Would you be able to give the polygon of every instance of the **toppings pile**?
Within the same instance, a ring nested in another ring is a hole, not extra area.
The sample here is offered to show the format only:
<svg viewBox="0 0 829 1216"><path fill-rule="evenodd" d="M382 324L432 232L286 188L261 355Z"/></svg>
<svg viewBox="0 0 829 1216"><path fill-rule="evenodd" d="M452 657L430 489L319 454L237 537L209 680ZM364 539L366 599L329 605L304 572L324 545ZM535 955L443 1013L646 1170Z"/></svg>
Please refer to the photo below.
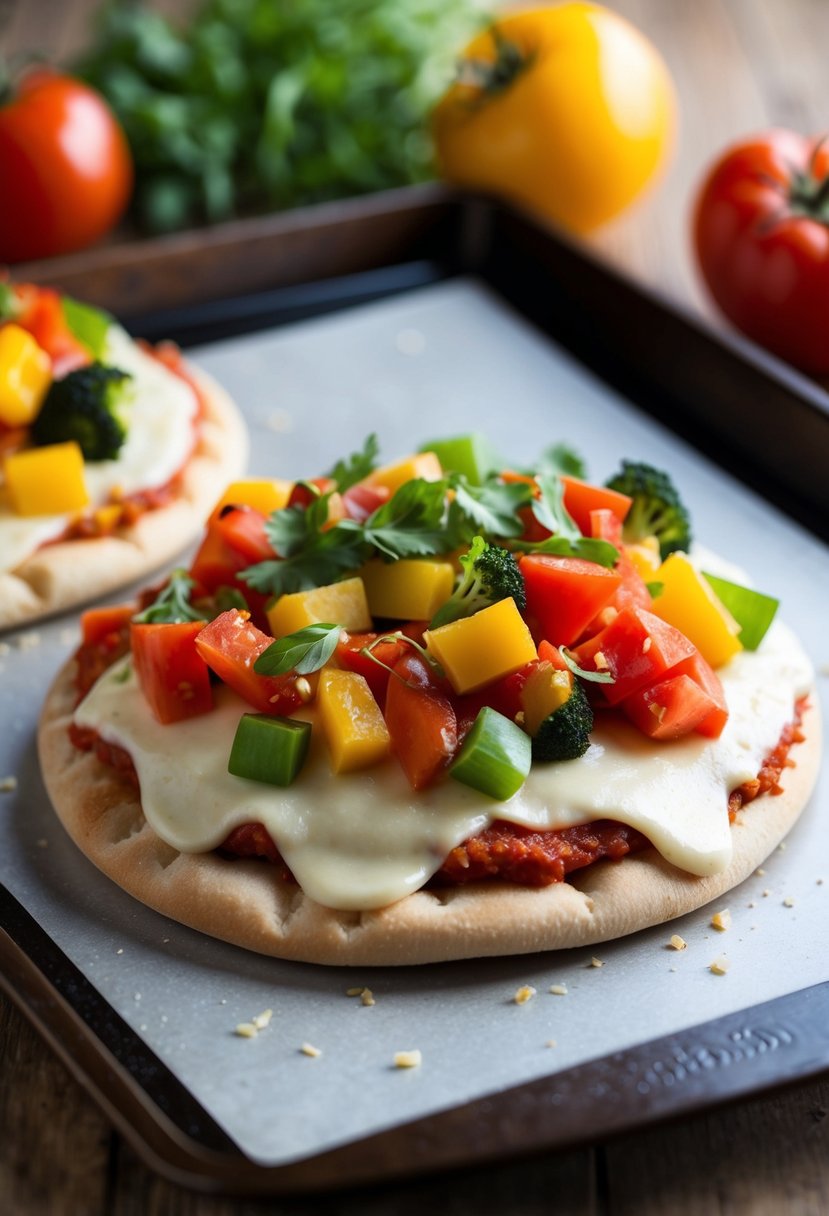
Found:
<svg viewBox="0 0 829 1216"><path fill-rule="evenodd" d="M573 452L555 447L532 472L506 469L481 435L435 441L403 460L378 468L376 438L324 476L306 482L246 481L232 484L216 506L189 570L177 570L143 609L96 609L84 614L79 686L84 692L103 666L125 652L127 631L132 664L149 708L160 723L171 724L212 711L217 680L227 685L247 704L228 755L228 771L239 777L276 786L291 785L305 764L313 731L322 734L334 773L353 773L394 757L414 791L453 779L501 802L517 794L534 764L571 761L587 752L596 714L623 714L642 734L661 744L693 734L716 739L729 714L716 668L761 642L774 614L776 600L705 572L691 559L689 517L666 473L627 461L606 486L590 483Z"/></svg>

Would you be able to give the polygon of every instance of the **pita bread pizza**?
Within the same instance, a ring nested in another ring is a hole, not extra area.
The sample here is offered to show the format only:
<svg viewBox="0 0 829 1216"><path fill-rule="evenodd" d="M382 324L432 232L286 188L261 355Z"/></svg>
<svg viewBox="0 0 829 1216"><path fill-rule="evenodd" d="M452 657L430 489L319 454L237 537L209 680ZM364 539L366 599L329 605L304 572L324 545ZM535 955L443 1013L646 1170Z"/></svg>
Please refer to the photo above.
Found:
<svg viewBox="0 0 829 1216"><path fill-rule="evenodd" d="M327 964L394 965L558 949L606 941L676 917L714 899L749 876L794 824L815 782L821 745L811 668L796 637L776 616L777 601L693 543L687 512L668 474L630 460L604 485L585 480L574 454L555 448L532 473L505 470L480 436L437 440L403 460L378 467L376 441L313 480L237 483L215 508L194 561L134 604L84 613L82 646L58 676L43 709L39 741L43 775L59 817L82 851L129 894L188 926L267 955Z"/></svg>
<svg viewBox="0 0 829 1216"><path fill-rule="evenodd" d="M223 486L242 471L247 453L246 433L237 409L218 384L187 364L172 343L153 348L135 341L110 316L49 289L0 281L0 629L22 624L101 596L168 563L198 532Z"/></svg>

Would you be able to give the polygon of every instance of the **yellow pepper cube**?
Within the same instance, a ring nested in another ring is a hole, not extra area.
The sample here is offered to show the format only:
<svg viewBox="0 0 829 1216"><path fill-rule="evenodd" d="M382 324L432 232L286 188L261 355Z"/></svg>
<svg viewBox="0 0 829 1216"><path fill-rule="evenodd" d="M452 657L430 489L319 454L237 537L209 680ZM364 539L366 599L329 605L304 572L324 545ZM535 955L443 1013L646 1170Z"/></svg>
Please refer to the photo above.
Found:
<svg viewBox="0 0 829 1216"><path fill-rule="evenodd" d="M13 510L23 516L70 513L81 509L89 503L89 495L85 484L83 456L79 445L73 441L16 452L7 457L4 466L7 487Z"/></svg>
<svg viewBox="0 0 829 1216"><path fill-rule="evenodd" d="M529 630L512 598L501 601L472 615L425 632L424 641L431 654L440 662L455 692L461 694L474 691L497 679L512 673L537 658L537 651Z"/></svg>
<svg viewBox="0 0 829 1216"><path fill-rule="evenodd" d="M569 672L557 669L548 661L542 661L530 674L520 691L520 700L524 715L524 727L531 736L535 736L543 722L569 699L572 689L573 676Z"/></svg>
<svg viewBox="0 0 829 1216"><path fill-rule="evenodd" d="M712 667L721 667L743 648L738 637L740 627L718 598L704 576L697 571L685 554L672 552L653 575L654 581L662 584L663 589L654 601L652 611L658 616L684 633L696 646Z"/></svg>
<svg viewBox="0 0 829 1216"><path fill-rule="evenodd" d="M277 639L318 622L337 624L352 632L363 632L371 629L372 623L365 591L361 578L354 577L340 582L308 590L283 595L266 611L272 635Z"/></svg>
<svg viewBox="0 0 829 1216"><path fill-rule="evenodd" d="M28 332L15 324L8 324L0 328L0 421L10 427L29 426L37 415L52 379L51 359Z"/></svg>
<svg viewBox="0 0 829 1216"><path fill-rule="evenodd" d="M385 466L372 472L364 481L369 485L386 487L392 496L405 482L415 479L430 481L440 480L444 473L437 455L433 452L424 452L411 455L393 464Z"/></svg>
<svg viewBox="0 0 829 1216"><path fill-rule="evenodd" d="M647 582L656 581L656 573L660 565L660 553L658 539L652 535L637 543L624 545L624 551L642 578Z"/></svg>
<svg viewBox="0 0 829 1216"><path fill-rule="evenodd" d="M317 697L317 706L321 724L329 749L333 771L339 774L361 769L380 762L389 753L390 737L380 709L364 677L354 672L325 668L320 675Z"/></svg>
<svg viewBox="0 0 829 1216"><path fill-rule="evenodd" d="M290 481L279 479L266 480L247 479L230 483L213 509L213 516L217 515L225 505L243 505L254 509L267 516L287 505L294 483Z"/></svg>
<svg viewBox="0 0 829 1216"><path fill-rule="evenodd" d="M455 571L451 562L427 559L401 559L388 563L378 560L368 561L361 571L372 616L409 620L430 620L440 606L451 596L455 579Z"/></svg>

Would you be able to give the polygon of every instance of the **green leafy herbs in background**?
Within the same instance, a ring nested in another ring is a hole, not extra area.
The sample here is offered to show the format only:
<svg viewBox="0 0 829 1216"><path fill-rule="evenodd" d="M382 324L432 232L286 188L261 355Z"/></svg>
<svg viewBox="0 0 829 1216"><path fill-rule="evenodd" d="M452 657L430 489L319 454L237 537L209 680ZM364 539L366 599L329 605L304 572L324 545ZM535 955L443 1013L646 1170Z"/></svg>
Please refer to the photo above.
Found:
<svg viewBox="0 0 829 1216"><path fill-rule="evenodd" d="M426 116L451 80L458 51L487 17L482 0L207 0L186 23L177 25L137 4L110 4L102 10L93 46L75 70L107 97L127 133L137 169L132 215L143 229L156 232L273 208L285 208L403 185L431 177L433 154Z"/></svg>

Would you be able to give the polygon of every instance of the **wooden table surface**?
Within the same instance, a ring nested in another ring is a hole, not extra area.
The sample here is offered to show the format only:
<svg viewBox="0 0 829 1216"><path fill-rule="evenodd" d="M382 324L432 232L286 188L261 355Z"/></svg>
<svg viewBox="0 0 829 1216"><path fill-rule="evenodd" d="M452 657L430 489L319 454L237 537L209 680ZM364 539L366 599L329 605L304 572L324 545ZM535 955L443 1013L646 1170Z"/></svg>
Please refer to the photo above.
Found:
<svg viewBox="0 0 829 1216"><path fill-rule="evenodd" d="M241 1201L196 1195L163 1181L147 1169L13 1007L0 996L0 1210L12 1216L122 1216L158 1213L207 1216L254 1212L328 1214L418 1213L434 1207L449 1216L457 1214L556 1213L721 1216L818 1216L829 1211L829 1078L674 1124L525 1163L494 1167L477 1176L461 1175L324 1199ZM829 44L829 2L816 0L617 0L612 5L649 33L669 62L680 95L682 127L678 153L658 192L595 240L598 248L633 275L702 311L709 310L695 280L687 237L689 202L704 165L730 139L769 125L789 125L814 134L829 130L829 84L826 73L826 48ZM0 47L6 52L23 47L62 57L82 43L90 0L0 0Z"/></svg>

